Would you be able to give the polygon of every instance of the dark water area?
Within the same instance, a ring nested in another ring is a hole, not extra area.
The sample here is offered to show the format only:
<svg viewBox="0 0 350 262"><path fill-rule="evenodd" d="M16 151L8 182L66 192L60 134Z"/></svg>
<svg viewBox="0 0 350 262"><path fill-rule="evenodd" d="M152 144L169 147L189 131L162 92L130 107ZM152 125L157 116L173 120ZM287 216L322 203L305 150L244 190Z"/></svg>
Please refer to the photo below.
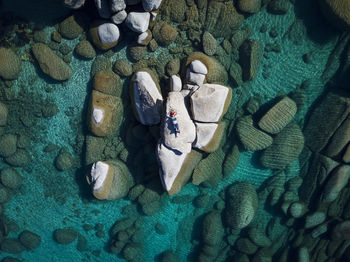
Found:
<svg viewBox="0 0 350 262"><path fill-rule="evenodd" d="M350 1L330 0L103 0L36 0L28 1L0 0L0 261L161 261L215 261L341 262L350 261L350 142Z"/></svg>

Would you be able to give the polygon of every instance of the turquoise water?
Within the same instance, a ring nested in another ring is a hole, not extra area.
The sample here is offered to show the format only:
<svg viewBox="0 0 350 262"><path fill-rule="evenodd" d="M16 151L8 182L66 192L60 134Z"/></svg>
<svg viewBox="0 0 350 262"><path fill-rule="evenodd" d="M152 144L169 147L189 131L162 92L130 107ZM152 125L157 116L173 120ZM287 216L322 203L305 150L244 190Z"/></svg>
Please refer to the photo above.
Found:
<svg viewBox="0 0 350 262"><path fill-rule="evenodd" d="M88 95L91 91L90 68L94 60L86 61L82 60L73 55L70 64L73 71L72 77L65 83L54 82L40 72L37 66L29 61L22 60L22 70L18 79L13 81L14 98L20 98L23 89L30 93L22 101L9 103L9 114L16 111L16 103L30 104L32 98L42 96L57 104L58 113L51 118L39 118L32 116L34 123L33 127L23 128L18 122L18 115L13 113L13 125L8 127L7 131L24 132L31 138L30 153L32 157L31 163L23 168L16 168L24 179L21 188L4 207L4 214L18 225L19 230L10 232L8 237L16 237L22 230L27 229L40 235L42 240L40 246L32 251L24 251L19 255L14 256L25 261L125 261L122 257L108 252L109 230L118 219L125 217L122 213L122 208L131 204L130 200L99 201L91 197L85 179L86 171L83 166L84 150L81 142L86 134L85 118ZM323 41L317 41L306 32L316 29L320 20L319 13L308 8L307 4L297 0L285 15L271 15L264 8L258 13L245 18L244 24L252 26L253 34L250 38L260 40L264 45L276 41L281 47L281 53L269 52L269 58L263 58L256 79L233 90L233 105L236 111L252 96L259 96L264 104L280 94L287 94L300 86L303 81L311 79L311 85L306 91L306 100L302 111L296 116L302 123L313 102L322 94L329 79L320 79L337 40L337 35L332 28L325 25ZM190 200L183 203L174 203L174 199L185 195L189 200L203 192L211 197L210 203L216 203L220 191L236 181L249 181L257 190L267 178L275 173L256 164L256 152L244 151L234 172L224 179L214 188L204 188L188 184L175 197L163 194L164 206L153 216L138 215L142 221L144 261L153 261L163 251L171 249L180 257L181 261L196 261L194 256L189 256L197 246L192 244L192 235L199 230L198 219L212 208L195 208ZM4 0L4 11L11 11L35 23L39 23L35 9L41 14L47 14L47 21L52 16L59 19L69 12L55 1L48 6L41 1L34 1L32 7ZM53 230L67 226L72 227L87 239L87 246L85 251L77 251L77 240L68 245L58 245L53 238ZM74 166L66 171L57 171L54 165L54 161L59 151L58 149L48 153L42 150L51 143L66 148L74 157ZM292 42L286 35L289 28L296 18L300 19L304 22L305 30L299 45ZM264 228L274 214L267 211L261 203L252 224ZM287 179L300 175L299 159L295 159L286 170ZM104 234L97 238L95 229L84 230L84 224L92 225L102 224ZM126 58L126 44L119 52L112 55L109 59L113 61L117 58ZM310 64L303 62L302 56L309 51L315 51ZM45 24L44 31L48 39L55 28L53 24ZM157 234L154 228L157 223L164 225L166 230L164 235ZM80 39L70 40L61 40L73 48ZM271 38L268 33L271 28L276 28L277 38ZM16 50L21 57L30 44ZM268 31L261 34L260 29L263 24L268 24ZM155 54L167 53L166 48L160 48ZM128 79L123 78L123 88L128 88ZM7 166L6 162L1 162L1 167ZM7 253L1 253L0 257L6 257ZM52 92L45 91L48 87L52 88ZM304 10L305 14L300 15L299 10ZM264 73L268 72L268 78L264 77ZM279 233L286 228L281 226ZM101 51L98 56L104 57Z"/></svg>

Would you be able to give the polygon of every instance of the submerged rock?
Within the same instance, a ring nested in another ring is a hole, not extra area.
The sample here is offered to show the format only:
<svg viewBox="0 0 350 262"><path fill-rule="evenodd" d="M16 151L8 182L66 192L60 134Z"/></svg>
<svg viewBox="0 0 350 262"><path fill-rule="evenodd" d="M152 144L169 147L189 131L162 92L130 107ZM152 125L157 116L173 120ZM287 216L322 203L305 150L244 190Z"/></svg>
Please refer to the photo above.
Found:
<svg viewBox="0 0 350 262"><path fill-rule="evenodd" d="M97 91L93 90L91 96L89 124L90 130L94 135L99 136L108 136L112 135L116 132L120 125L123 113L123 109L122 102L120 98Z"/></svg>
<svg viewBox="0 0 350 262"><path fill-rule="evenodd" d="M93 85L95 90L99 91L107 95L116 96L121 96L122 90L122 83L119 76L115 74L111 71L100 71L95 74L93 81Z"/></svg>
<svg viewBox="0 0 350 262"><path fill-rule="evenodd" d="M6 80L10 80L17 79L21 71L21 61L19 57L10 49L0 47L0 77L1 77Z"/></svg>
<svg viewBox="0 0 350 262"><path fill-rule="evenodd" d="M321 201L324 202L328 203L334 201L339 195L341 191L348 183L350 176L350 165L342 165L335 168L332 172L327 181L325 187L322 192L321 197Z"/></svg>
<svg viewBox="0 0 350 262"><path fill-rule="evenodd" d="M212 56L216 53L217 45L216 39L210 33L206 31L207 32L204 32L202 40L203 48L204 53L210 56Z"/></svg>
<svg viewBox="0 0 350 262"><path fill-rule="evenodd" d="M34 56L38 62L41 69L44 73L48 75L52 78L56 80L61 81L68 80L72 75L72 69L46 45L41 43L37 43L32 46L32 51L34 55Z"/></svg>
<svg viewBox="0 0 350 262"><path fill-rule="evenodd" d="M91 45L89 41L85 40L81 40L75 48L75 53L81 57L85 59L92 59L96 56L96 52L92 45Z"/></svg>
<svg viewBox="0 0 350 262"><path fill-rule="evenodd" d="M202 122L216 122L220 121L223 116L226 112L231 101L232 96L232 92L231 88L216 84L203 84L200 88L191 95L191 104L192 116L194 120Z"/></svg>
<svg viewBox="0 0 350 262"><path fill-rule="evenodd" d="M41 237L38 235L30 231L26 230L25 230L19 235L19 239L20 241L27 249L32 250L40 246L41 242Z"/></svg>
<svg viewBox="0 0 350 262"><path fill-rule="evenodd" d="M297 107L295 102L291 98L285 97L277 103L268 110L264 116L260 119L258 124L261 129L268 133L272 134L276 134L280 132L283 128L289 124L294 117L297 111Z"/></svg>
<svg viewBox="0 0 350 262"><path fill-rule="evenodd" d="M79 12L78 12L73 15L70 16L64 20L59 24L58 29L59 33L65 38L70 39L74 39L78 37L81 33L83 33L85 25L85 21L86 19L83 13Z"/></svg>
<svg viewBox="0 0 350 262"><path fill-rule="evenodd" d="M5 134L0 137L0 156L3 157L7 157L15 153L17 148L17 136L14 134L8 133L10 134Z"/></svg>
<svg viewBox="0 0 350 262"><path fill-rule="evenodd" d="M240 55L239 56L239 61L242 68L243 74L243 80L248 81L255 79L257 75L259 70L262 57L263 50L261 42L257 40L249 40L251 39L244 41L239 50Z"/></svg>
<svg viewBox="0 0 350 262"><path fill-rule="evenodd" d="M236 126L236 131L241 142L246 150L251 151L256 151L264 149L272 145L273 140L271 136L263 132L255 127L254 124L252 117L250 115L242 117L237 121Z"/></svg>
<svg viewBox="0 0 350 262"><path fill-rule="evenodd" d="M261 0L238 0L237 3L237 5L240 11L247 13L256 13L260 10L261 6Z"/></svg>
<svg viewBox="0 0 350 262"><path fill-rule="evenodd" d="M56 242L60 244L66 245L71 243L77 238L78 234L75 229L70 227L68 227L64 228L56 229L53 234L53 237Z"/></svg>
<svg viewBox="0 0 350 262"><path fill-rule="evenodd" d="M8 112L7 106L4 103L0 102L0 126L5 126L7 122Z"/></svg>
<svg viewBox="0 0 350 262"><path fill-rule="evenodd" d="M350 28L350 18L349 14L350 6L350 2L345 0L318 0L319 4L321 8L321 9L326 17L331 23L337 27L342 30L346 30Z"/></svg>
<svg viewBox="0 0 350 262"><path fill-rule="evenodd" d="M264 167L274 169L282 169L292 162L298 157L302 150L304 146L304 137L302 132L299 126L292 123L283 129L274 139L272 145L263 151L260 160L261 163Z"/></svg>
<svg viewBox="0 0 350 262"><path fill-rule="evenodd" d="M241 229L249 225L255 216L258 206L258 196L253 186L248 182L236 182L229 187L227 192L225 214L226 221L229 226L234 229Z"/></svg>
<svg viewBox="0 0 350 262"><path fill-rule="evenodd" d="M10 167L5 167L7 168L2 169L0 175L0 179L2 184L6 187L12 189L17 189L21 187L23 179L21 175L14 169Z"/></svg>
<svg viewBox="0 0 350 262"><path fill-rule="evenodd" d="M136 118L139 122L145 125L155 125L159 123L161 119L161 115L163 104L163 99L159 85L157 80L152 71L148 70L138 71L133 77L131 81L130 95Z"/></svg>
<svg viewBox="0 0 350 262"><path fill-rule="evenodd" d="M97 199L104 200L104 199L109 200L119 199L125 197L130 189L133 185L133 179L126 165L122 162L118 160L112 160L110 161L98 161L92 165L91 172L87 179L92 188L92 193Z"/></svg>

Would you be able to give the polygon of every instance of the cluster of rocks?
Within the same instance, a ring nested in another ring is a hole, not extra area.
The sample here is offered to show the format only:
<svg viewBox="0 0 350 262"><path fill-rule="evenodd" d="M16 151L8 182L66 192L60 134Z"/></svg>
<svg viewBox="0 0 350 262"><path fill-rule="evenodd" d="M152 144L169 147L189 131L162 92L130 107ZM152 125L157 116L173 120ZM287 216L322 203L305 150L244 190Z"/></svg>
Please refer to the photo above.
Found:
<svg viewBox="0 0 350 262"><path fill-rule="evenodd" d="M143 45L147 45L153 37L148 25L154 21L158 13L158 10L163 0L144 0L140 1L118 0L95 0L95 5L99 15L103 20L98 20L92 23L90 30L90 34L93 42L97 47L103 50L109 49L117 45L120 38L120 28L121 24L125 24L129 29L138 34L137 43ZM82 7L85 1L78 1L64 0L66 6L75 9ZM140 2L142 7L140 11Z"/></svg>
<svg viewBox="0 0 350 262"><path fill-rule="evenodd" d="M246 150L251 151L261 151L260 162L265 168L276 169L283 169L298 157L302 151L304 146L304 136L299 126L292 121L297 111L297 105L292 99L287 96L283 96L285 97L279 98L271 105L262 106L260 110L258 110L251 115L246 115L238 119L236 125L236 131L241 143ZM268 106L267 110L264 108Z"/></svg>
<svg viewBox="0 0 350 262"><path fill-rule="evenodd" d="M213 152L218 149L225 129L225 124L221 123L220 120L226 112L231 100L231 89L221 85L204 83L204 81L215 77L213 71L215 61L201 54L194 53L188 57L187 61L186 82L183 86L179 76L175 75L171 76L170 81L170 89L165 104L165 112L163 112L163 98L159 85L152 76L152 72L146 70L137 72L132 79L131 94L136 117L143 125L155 125L161 123L161 137L158 143L157 152L160 168L160 174L164 187L169 194L174 194L179 192L184 184L189 180L194 168L201 158L200 154L191 148L196 148L206 152ZM175 111L179 130L176 130L170 116L170 111ZM195 58L205 57L207 59L201 60Z"/></svg>

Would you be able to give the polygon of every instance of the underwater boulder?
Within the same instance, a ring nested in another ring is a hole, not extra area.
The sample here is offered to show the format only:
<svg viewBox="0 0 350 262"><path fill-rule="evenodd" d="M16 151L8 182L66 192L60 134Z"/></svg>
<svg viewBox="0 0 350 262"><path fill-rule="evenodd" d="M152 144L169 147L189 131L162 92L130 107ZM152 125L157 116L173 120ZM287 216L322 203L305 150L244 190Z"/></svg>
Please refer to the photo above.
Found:
<svg viewBox="0 0 350 262"><path fill-rule="evenodd" d="M216 211L211 211L210 213L206 214L203 220L202 229L202 238L204 243L211 246L217 246L221 243L222 239L224 236L224 228L222 223L221 214L220 212Z"/></svg>
<svg viewBox="0 0 350 262"><path fill-rule="evenodd" d="M32 51L36 60L37 60L42 71L49 76L54 79L60 81L68 80L72 75L72 71L71 67L67 64L59 57L46 45L42 43L35 43L32 47Z"/></svg>
<svg viewBox="0 0 350 262"><path fill-rule="evenodd" d="M8 113L8 109L6 105L4 103L0 102L0 126L5 126L7 122Z"/></svg>
<svg viewBox="0 0 350 262"><path fill-rule="evenodd" d="M116 96L121 96L122 90L122 83L120 77L111 71L100 71L95 74L93 81L93 85L94 89L107 95Z"/></svg>
<svg viewBox="0 0 350 262"><path fill-rule="evenodd" d="M227 192L225 214L226 222L231 228L236 229L241 229L249 225L255 216L257 211L258 205L258 196L256 191L252 185L248 182L236 182L229 187Z"/></svg>
<svg viewBox="0 0 350 262"><path fill-rule="evenodd" d="M90 36L93 43L96 47L102 50L107 50L112 48L118 44L120 36L119 28L114 24L99 20L92 23L92 24L89 31Z"/></svg>
<svg viewBox="0 0 350 262"><path fill-rule="evenodd" d="M123 77L131 76L133 72L132 69L132 64L126 59L120 59L115 62L113 66L113 71L117 74Z"/></svg>
<svg viewBox="0 0 350 262"><path fill-rule="evenodd" d="M223 175L226 176L227 176L233 173L237 166L240 158L240 153L239 148L237 144L234 144L226 156L223 165Z"/></svg>
<svg viewBox="0 0 350 262"><path fill-rule="evenodd" d="M238 0L237 2L237 6L239 10L245 13L251 13L251 14L259 12L261 7L261 0Z"/></svg>
<svg viewBox="0 0 350 262"><path fill-rule="evenodd" d="M130 188L133 186L134 182L132 177L126 165L122 162L118 160L113 160L109 161L101 161L95 162L92 166L90 174L87 177L87 181L91 186L93 195L98 199L103 200L105 199L108 200L120 199L126 196Z"/></svg>
<svg viewBox="0 0 350 262"><path fill-rule="evenodd" d="M222 172L221 172L224 159L225 155L222 149L220 148L214 152L210 154L205 158L200 161L193 172L192 179L192 183L195 185L199 185L203 183L205 186L210 187L214 187L219 183L222 178Z"/></svg>
<svg viewBox="0 0 350 262"><path fill-rule="evenodd" d="M175 151L178 151L182 153L189 153L191 150L192 143L196 138L196 130L195 126L188 113L183 95L179 92L169 92L166 102L165 112L164 117L162 123L162 136L164 145L170 148ZM179 126L180 132L176 132L171 120L170 115L170 110L174 110L177 112L176 119Z"/></svg>
<svg viewBox="0 0 350 262"><path fill-rule="evenodd" d="M243 80L246 81L250 81L256 78L257 75L259 71L260 65L262 58L263 48L261 43L259 40L255 40L247 39L249 40L244 41L242 45L240 46L239 51L239 62L242 68L243 76Z"/></svg>
<svg viewBox="0 0 350 262"><path fill-rule="evenodd" d="M330 202L334 201L339 195L342 190L348 183L350 176L350 165L340 165L332 171L324 188L322 191L321 198L321 202L329 203Z"/></svg>
<svg viewBox="0 0 350 262"><path fill-rule="evenodd" d="M17 148L17 137L15 134L9 133L1 136L0 137L0 157L7 157L15 153Z"/></svg>
<svg viewBox="0 0 350 262"><path fill-rule="evenodd" d="M17 79L21 71L21 60L16 53L14 53L11 49L0 47L0 77L6 80L12 80Z"/></svg>
<svg viewBox="0 0 350 262"><path fill-rule="evenodd" d="M251 114L247 116L244 116L238 119L238 120L235 127L236 129L237 134L242 144L246 150L251 151L256 151L264 149L272 145L273 140L271 136L262 131L255 127Z"/></svg>
<svg viewBox="0 0 350 262"><path fill-rule="evenodd" d="M193 150L189 153L182 153L178 151L173 150L167 147L163 143L159 142L157 148L157 154L159 165L160 166L159 171L163 186L170 196L171 195L177 194L188 181L195 167L201 159L202 155L197 151Z"/></svg>
<svg viewBox="0 0 350 262"><path fill-rule="evenodd" d="M328 20L335 26L339 29L344 30L348 30L350 27L350 2L347 0L318 0L319 4L323 13Z"/></svg>
<svg viewBox="0 0 350 262"><path fill-rule="evenodd" d="M157 43L163 46L167 46L171 44L174 41L178 34L177 29L168 24L164 22L158 22L160 23L156 23L153 28L152 33Z"/></svg>
<svg viewBox="0 0 350 262"><path fill-rule="evenodd" d="M67 245L71 243L77 238L78 234L76 230L74 228L70 227L64 227L66 228L62 228L56 229L53 233L53 237L56 242L63 245Z"/></svg>
<svg viewBox="0 0 350 262"><path fill-rule="evenodd" d="M58 26L58 30L59 32L64 38L69 39L74 39L78 37L79 37L79 35L83 33L86 24L86 20L87 20L83 12L78 12L63 20Z"/></svg>
<svg viewBox="0 0 350 262"><path fill-rule="evenodd" d="M258 122L259 127L264 131L271 134L275 134L279 133L282 129L290 123L294 117L297 111L297 107L294 101L288 97L284 97L267 111Z"/></svg>
<svg viewBox="0 0 350 262"><path fill-rule="evenodd" d="M260 162L264 167L272 169L283 169L297 158L302 151L304 147L304 137L302 132L300 128L297 124L291 123L282 130L274 139L272 145L263 151L260 158Z"/></svg>
<svg viewBox="0 0 350 262"><path fill-rule="evenodd" d="M205 54L211 56L215 55L217 47L217 43L215 38L210 33L206 31L207 32L204 32L202 39L202 47Z"/></svg>
<svg viewBox="0 0 350 262"><path fill-rule="evenodd" d="M90 105L89 116L89 124L90 130L94 135L99 136L111 136L116 132L120 125L123 113L123 108L121 98L113 96L94 90L92 92Z"/></svg>
<svg viewBox="0 0 350 262"><path fill-rule="evenodd" d="M0 175L0 180L3 185L8 188L13 189L17 189L21 187L23 180L22 176L16 171L16 169L9 167L5 167L7 168L2 169Z"/></svg>
<svg viewBox="0 0 350 262"><path fill-rule="evenodd" d="M32 250L40 246L41 242L41 238L39 235L27 230L25 230L20 233L19 237L18 237L23 246L25 246L27 249Z"/></svg>
<svg viewBox="0 0 350 262"><path fill-rule="evenodd" d="M135 73L131 81L130 91L130 95L134 112L136 118L141 124L148 125L155 125L159 123L161 119L161 114L163 107L163 99L158 81L153 72L147 69L139 71Z"/></svg>
<svg viewBox="0 0 350 262"><path fill-rule="evenodd" d="M232 92L231 88L224 86L216 84L204 84L192 94L190 99L191 103L191 109L193 120L203 122L219 122L226 112L231 101L232 96Z"/></svg>
<svg viewBox="0 0 350 262"><path fill-rule="evenodd" d="M333 228L333 229L331 237L332 237L332 240L350 240L350 221L348 220L340 222Z"/></svg>
<svg viewBox="0 0 350 262"><path fill-rule="evenodd" d="M88 59L88 60L92 59L96 56L96 52L94 48L89 41L85 40L81 40L77 45L74 50L77 55L84 59Z"/></svg>
<svg viewBox="0 0 350 262"><path fill-rule="evenodd" d="M226 124L225 122L213 123L207 123L195 122L196 130L196 139L193 144L193 147L201 150L205 152L210 153L215 151L219 148L220 144L221 141L224 135Z"/></svg>
<svg viewBox="0 0 350 262"><path fill-rule="evenodd" d="M74 162L73 156L64 148L62 148L59 153L55 160L55 167L60 171L64 171L69 169L73 166Z"/></svg>
<svg viewBox="0 0 350 262"><path fill-rule="evenodd" d="M341 154L346 148L350 140L350 115L348 115L348 116L339 127L335 132L333 136L330 139L325 151L325 155L332 158L339 158Z"/></svg>

